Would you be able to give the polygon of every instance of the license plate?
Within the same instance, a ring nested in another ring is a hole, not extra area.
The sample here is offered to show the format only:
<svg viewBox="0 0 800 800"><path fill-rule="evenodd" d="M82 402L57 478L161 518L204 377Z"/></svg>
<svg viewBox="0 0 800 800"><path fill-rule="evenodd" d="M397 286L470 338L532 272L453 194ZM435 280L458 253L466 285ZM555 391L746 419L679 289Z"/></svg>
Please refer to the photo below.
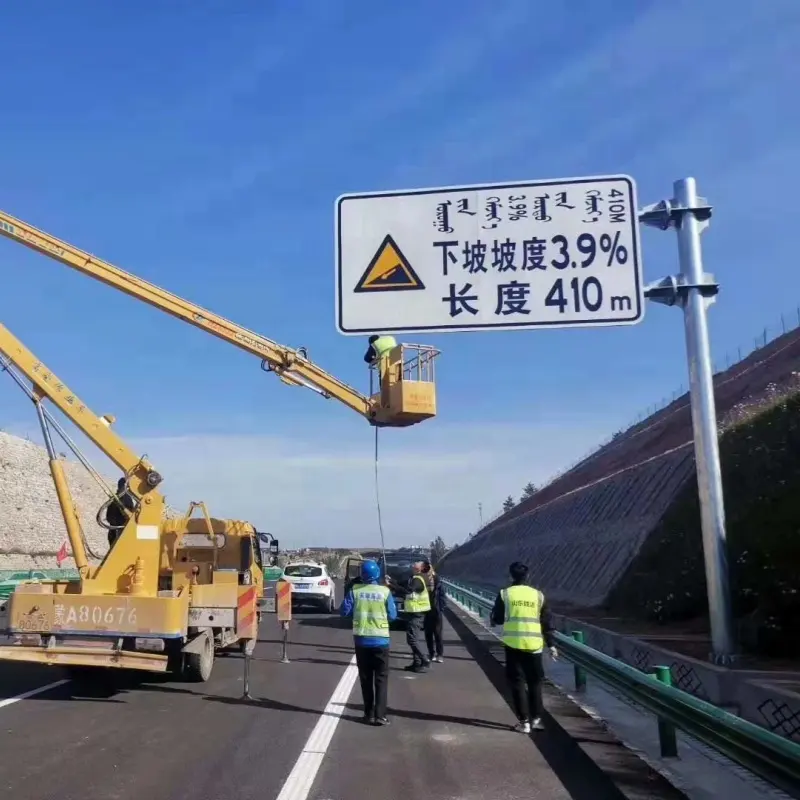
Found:
<svg viewBox="0 0 800 800"><path fill-rule="evenodd" d="M298 584L294 584L295 588L300 589L306 589L310 588L310 584L306 583L296 583Z"/></svg>

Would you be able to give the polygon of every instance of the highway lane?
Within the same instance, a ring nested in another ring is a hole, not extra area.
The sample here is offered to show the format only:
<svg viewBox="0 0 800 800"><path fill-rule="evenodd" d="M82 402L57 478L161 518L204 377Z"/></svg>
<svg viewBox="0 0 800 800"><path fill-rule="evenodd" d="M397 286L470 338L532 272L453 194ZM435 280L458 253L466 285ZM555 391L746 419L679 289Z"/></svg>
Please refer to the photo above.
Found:
<svg viewBox="0 0 800 800"><path fill-rule="evenodd" d="M265 618L252 664L251 681L252 703L242 702L243 662L238 654L218 659L211 680L205 684L189 684L151 676L118 678L113 687L98 686L89 692L71 682L37 696L0 709L0 786L18 800L140 800L208 800L276 797L349 661L351 634L329 616L300 613L291 627L290 664L281 664L280 632L274 617ZM6 676L18 686L25 685L24 667L4 665L0 677L4 686ZM45 671L44 682L49 682L59 675L55 669Z"/></svg>
<svg viewBox="0 0 800 800"><path fill-rule="evenodd" d="M504 679L500 665L466 625L461 616L451 615L445 625L446 650L444 664L433 665L426 675L409 675L402 670L409 661L402 634L394 634L389 699L391 726L377 729L361 724L360 692L356 685L309 797L315 800L379 796L384 800L406 800L410 797L474 800L501 798L505 800L619 800L627 799L678 800L684 797L554 689L546 691L547 729L527 737L509 730L516 720L503 695ZM585 748L589 745L604 768L594 764Z"/></svg>
<svg viewBox="0 0 800 800"><path fill-rule="evenodd" d="M554 690L547 693L548 730L528 738L508 730L514 719L503 695L502 670L462 616L452 615L446 626L447 660L423 676L410 676L401 669L409 661L402 631L394 634L390 698L391 727L380 730L362 725L359 684L338 705L329 703L352 658L352 634L336 616L300 612L292 623L288 664L281 664L280 628L273 617L265 617L252 664L252 702L242 701L243 663L239 655L220 658L208 684L191 684L150 676L120 677L112 686L99 684L89 691L71 682L20 702L0 708L0 786L18 800L206 800L230 799L341 800L377 796L390 800L418 796L465 800L494 797L590 800L673 800L683 797ZM9 695L9 686L25 689L63 677L59 670L0 664L0 684Z"/></svg>

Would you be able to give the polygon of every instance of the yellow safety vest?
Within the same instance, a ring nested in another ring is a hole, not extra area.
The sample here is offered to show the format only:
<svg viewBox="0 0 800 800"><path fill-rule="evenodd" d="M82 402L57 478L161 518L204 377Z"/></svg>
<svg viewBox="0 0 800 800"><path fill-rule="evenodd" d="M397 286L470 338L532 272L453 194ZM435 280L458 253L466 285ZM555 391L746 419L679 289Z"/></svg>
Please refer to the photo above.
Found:
<svg viewBox="0 0 800 800"><path fill-rule="evenodd" d="M412 580L418 582L418 588L407 595L405 602L405 610L409 613L425 613L431 609L430 597L428 591L424 578L420 575L415 575Z"/></svg>
<svg viewBox="0 0 800 800"><path fill-rule="evenodd" d="M379 361L383 356L388 355L390 351L396 347L397 343L395 338L391 336L380 336L376 341L371 344L376 354L376 361Z"/></svg>
<svg viewBox="0 0 800 800"><path fill-rule="evenodd" d="M531 652L542 652L544 645L540 616L544 600L543 593L529 586L523 585L515 585L502 590L501 595L505 609L505 614L503 632L503 643L513 649Z"/></svg>
<svg viewBox="0 0 800 800"><path fill-rule="evenodd" d="M388 615L386 607L387 600L390 594L388 587L376 584L364 584L353 588L354 603L353 612L353 635L360 637L373 637L390 638L390 633Z"/></svg>

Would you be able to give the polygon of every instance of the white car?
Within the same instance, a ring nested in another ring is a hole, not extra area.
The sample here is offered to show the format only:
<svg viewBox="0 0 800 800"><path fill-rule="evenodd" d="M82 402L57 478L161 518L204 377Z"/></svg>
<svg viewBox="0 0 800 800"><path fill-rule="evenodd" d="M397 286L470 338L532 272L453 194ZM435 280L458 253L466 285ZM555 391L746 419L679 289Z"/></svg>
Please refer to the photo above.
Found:
<svg viewBox="0 0 800 800"><path fill-rule="evenodd" d="M282 578L292 584L292 606L308 603L317 606L332 614L336 609L335 584L327 569L323 564L308 561L289 563L284 567Z"/></svg>

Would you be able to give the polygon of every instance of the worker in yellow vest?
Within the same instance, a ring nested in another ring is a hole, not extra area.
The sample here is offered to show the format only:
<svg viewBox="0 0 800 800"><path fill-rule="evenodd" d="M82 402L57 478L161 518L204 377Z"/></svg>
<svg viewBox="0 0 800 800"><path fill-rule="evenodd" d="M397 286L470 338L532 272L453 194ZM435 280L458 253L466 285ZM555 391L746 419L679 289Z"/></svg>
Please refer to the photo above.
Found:
<svg viewBox="0 0 800 800"><path fill-rule="evenodd" d="M340 612L342 617L352 617L355 652L364 706L364 720L367 724L388 725L387 711L390 639L389 623L397 618L397 610L389 588L379 583L381 576L380 566L374 560L365 560L361 567L361 583L353 585L346 593Z"/></svg>
<svg viewBox="0 0 800 800"><path fill-rule="evenodd" d="M369 336L369 345L363 360L371 366L375 366L377 372L379 389L381 397L381 406L386 407L390 406L389 386L390 382L387 378L389 366L389 354L398 344L393 336L380 335ZM397 375L395 379L399 380L401 376ZM398 371L402 371L401 365Z"/></svg>
<svg viewBox="0 0 800 800"><path fill-rule="evenodd" d="M534 730L542 730L543 703L542 684L544 678L543 655L544 647L548 647L551 657L556 658L557 652L553 644L551 619L544 594L539 590L527 585L529 570L526 564L514 561L509 568L512 584L497 595L491 616L491 625L503 625L503 641L505 652L505 672L511 691L514 710L519 721L514 730L527 734Z"/></svg>
<svg viewBox="0 0 800 800"><path fill-rule="evenodd" d="M397 345L396 339L392 336L380 335L373 335L369 337L369 345L364 357L364 361L371 366L379 364L380 360L391 352Z"/></svg>
<svg viewBox="0 0 800 800"><path fill-rule="evenodd" d="M412 663L403 669L417 673L427 672L431 663L422 650L422 644L424 640L424 628L426 615L431 609L431 601L427 583L423 574L424 562L420 561L413 564L413 573L407 585L403 587L390 579L386 582L398 593L404 596L404 609L406 620L406 639L412 654Z"/></svg>

